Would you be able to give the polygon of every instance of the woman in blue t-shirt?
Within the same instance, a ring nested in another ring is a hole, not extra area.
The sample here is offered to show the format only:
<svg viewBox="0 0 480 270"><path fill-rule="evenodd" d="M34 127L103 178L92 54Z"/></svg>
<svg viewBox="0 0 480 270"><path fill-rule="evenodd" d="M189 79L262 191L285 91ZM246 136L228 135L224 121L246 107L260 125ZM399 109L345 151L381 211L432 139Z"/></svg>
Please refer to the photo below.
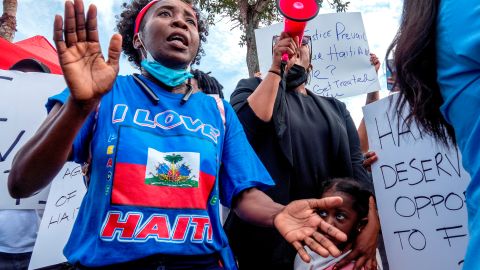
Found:
<svg viewBox="0 0 480 270"><path fill-rule="evenodd" d="M480 2L468 0L427 0L417 1L405 0L400 29L389 50L395 57L394 67L397 71L396 86L400 89L401 97L397 106L401 109L407 102L410 106L410 114L408 119L414 118L425 130L443 143L456 142L462 154L464 168L471 174L471 181L466 192L466 199L469 223L469 243L463 269L480 269L480 261L477 254L480 249L480 216L479 212L480 198L480 153L479 149L480 125Z"/></svg>
<svg viewBox="0 0 480 270"><path fill-rule="evenodd" d="M232 108L225 102L195 91L190 83L191 74L188 69L191 64L199 61L206 35L206 26L197 9L189 3L179 0L165 0L157 1L137 0L125 5L117 26L121 34L111 37L107 61L102 56L97 28L96 6L91 5L85 15L82 0L65 1L65 18L56 15L54 26L54 38L68 89L50 98L48 103L49 115L38 131L16 155L9 178L9 191L14 198L28 197L49 183L68 159L80 163L91 161L89 189L83 201L64 253L77 270L92 267L105 267L112 269L236 269L221 222L219 202L231 208L244 220L261 226L276 227L282 236L295 247L305 261L309 260L304 245L324 256L331 255L337 256L341 253L326 236L345 241L347 235L323 221L316 213L314 209L341 205L341 197L295 201L286 206L275 203L260 190L272 186L273 181L251 148ZM138 76L117 76L123 39L123 52L142 70Z"/></svg>

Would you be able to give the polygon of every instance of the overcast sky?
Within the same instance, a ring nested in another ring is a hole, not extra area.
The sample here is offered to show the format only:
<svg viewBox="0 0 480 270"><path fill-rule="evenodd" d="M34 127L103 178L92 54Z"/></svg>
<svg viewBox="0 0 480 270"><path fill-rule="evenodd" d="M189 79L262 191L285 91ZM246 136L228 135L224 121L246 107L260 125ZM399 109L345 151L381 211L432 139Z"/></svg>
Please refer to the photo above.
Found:
<svg viewBox="0 0 480 270"><path fill-rule="evenodd" d="M248 73L245 58L246 48L238 46L241 34L238 29L232 29L232 23L225 19L217 22L215 26L210 27L210 33L207 44L205 46L206 56L202 58L200 69L204 71L210 71L224 86L225 97L228 99L236 84L242 78L248 77ZM386 49L395 35L401 13L402 0L350 0L351 4L348 10L362 13L371 51L377 54L380 59L384 58ZM16 33L15 42L36 35L43 35L51 41L53 20L55 14L63 14L63 4L65 0L18 0L17 26L18 32ZM99 28L103 50L106 51L109 39L115 30L116 20L115 16L120 13L121 5L125 0L84 0L86 5L93 3L98 7ZM361 109L364 103L365 95L341 100L346 102L357 126L362 116ZM129 74L135 71L127 60L122 58L120 74ZM379 73L382 89L386 88L383 61L382 62L382 69ZM327 8L323 8L320 12L325 13L333 12ZM387 91L382 91L382 96L386 95Z"/></svg>

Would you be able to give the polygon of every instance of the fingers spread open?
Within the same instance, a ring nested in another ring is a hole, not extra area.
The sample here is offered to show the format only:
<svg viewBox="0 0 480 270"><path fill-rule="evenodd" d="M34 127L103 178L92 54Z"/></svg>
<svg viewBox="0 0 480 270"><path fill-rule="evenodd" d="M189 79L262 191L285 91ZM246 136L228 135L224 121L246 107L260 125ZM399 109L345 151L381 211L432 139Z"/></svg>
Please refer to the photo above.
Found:
<svg viewBox="0 0 480 270"><path fill-rule="evenodd" d="M319 226L320 230L330 236L339 241L344 242L347 240L347 235L341 231L337 228L330 224L322 220Z"/></svg>
<svg viewBox="0 0 480 270"><path fill-rule="evenodd" d="M304 248L302 244L298 241L294 241L292 244L297 251L299 255L304 262L309 263L311 259L310 257Z"/></svg>
<svg viewBox="0 0 480 270"><path fill-rule="evenodd" d="M77 43L76 22L74 6L72 2L70 1L66 1L65 3L64 24L64 31L65 39L67 47L73 46Z"/></svg>
<svg viewBox="0 0 480 270"><path fill-rule="evenodd" d="M107 63L112 66L117 67L118 67L122 48L122 36L118 34L116 34L112 36L109 47L108 54L108 59Z"/></svg>
<svg viewBox="0 0 480 270"><path fill-rule="evenodd" d="M328 197L320 199L311 199L307 200L311 208L320 209L328 209L342 205L343 201L344 200L340 197L337 196L333 197Z"/></svg>
<svg viewBox="0 0 480 270"><path fill-rule="evenodd" d="M312 243L305 242L311 249L323 257L328 257L329 255L336 256L340 255L341 252L338 249L335 245L322 234L317 232L316 232L312 235L315 240L309 241Z"/></svg>
<svg viewBox="0 0 480 270"><path fill-rule="evenodd" d="M79 42L87 41L86 40L86 31L85 20L84 5L82 0L75 0L74 4L76 21L76 26L77 38Z"/></svg>
<svg viewBox="0 0 480 270"><path fill-rule="evenodd" d="M54 28L53 39L55 43L57 50L58 54L62 54L67 50L65 42L63 38L63 20L61 16L56 14L54 22Z"/></svg>
<svg viewBox="0 0 480 270"><path fill-rule="evenodd" d="M86 21L87 29L87 41L92 42L99 42L98 28L97 23L97 10L95 5L90 5L89 8L87 15L87 23Z"/></svg>

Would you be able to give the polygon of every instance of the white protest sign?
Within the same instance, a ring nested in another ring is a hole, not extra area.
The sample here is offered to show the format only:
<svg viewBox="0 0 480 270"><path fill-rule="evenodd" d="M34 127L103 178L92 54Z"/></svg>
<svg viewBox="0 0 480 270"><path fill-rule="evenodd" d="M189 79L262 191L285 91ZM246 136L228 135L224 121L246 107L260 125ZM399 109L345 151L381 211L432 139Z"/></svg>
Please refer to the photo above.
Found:
<svg viewBox="0 0 480 270"><path fill-rule="evenodd" d="M48 195L48 187L30 198L17 200L12 198L8 193L7 182L13 158L17 152L36 131L47 115L45 104L48 97L57 94L65 88L65 84L63 76L40 73L26 73L0 70L0 182L0 209L43 209Z"/></svg>
<svg viewBox="0 0 480 270"><path fill-rule="evenodd" d="M322 14L307 23L305 34L312 36L312 61L313 69L310 75L310 81L307 87L317 95L340 98L352 96L379 90L381 89L376 72L370 61L370 52L362 18L360 13L336 13L332 14ZM260 70L264 75L269 70L272 62L272 37L279 34L283 31L284 23L278 23L255 31L257 50L259 60Z"/></svg>
<svg viewBox="0 0 480 270"><path fill-rule="evenodd" d="M86 191L81 171L81 166L74 163L67 163L57 176L57 177L52 183L45 210L42 220L30 263L29 269L36 269L61 263L67 261L63 254L63 249L70 235L82 201Z"/></svg>
<svg viewBox="0 0 480 270"><path fill-rule="evenodd" d="M465 200L465 192L471 176L463 169L460 153L456 147L447 148L424 133L413 123L407 125L404 120L407 112L395 113L395 106L398 95L392 95L363 108L370 149L377 153L378 161L371 166L378 208L390 269L395 270L414 269L461 270L468 240L467 214Z"/></svg>

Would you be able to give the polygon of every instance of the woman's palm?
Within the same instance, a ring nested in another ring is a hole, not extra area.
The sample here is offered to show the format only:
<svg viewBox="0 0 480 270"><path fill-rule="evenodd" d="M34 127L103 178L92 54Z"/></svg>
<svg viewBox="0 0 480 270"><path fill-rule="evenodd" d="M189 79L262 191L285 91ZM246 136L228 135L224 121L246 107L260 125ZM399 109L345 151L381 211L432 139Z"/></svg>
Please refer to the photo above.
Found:
<svg viewBox="0 0 480 270"><path fill-rule="evenodd" d="M64 23L61 16L56 16L54 27L54 38L58 53L61 67L66 81L71 93L73 100L81 104L99 100L101 97L111 89L119 70L119 61L122 40L120 35L116 34L111 38L108 55L108 61L105 60L102 54L98 36L96 7L91 5L85 18L83 2L79 0L73 2L65 1L65 18Z"/></svg>
<svg viewBox="0 0 480 270"><path fill-rule="evenodd" d="M108 64L105 60L101 52L100 44L91 42L81 42L72 47L70 47L59 56L60 61L64 75L71 90L72 96L77 100L88 100L100 97L111 88L118 72L118 67L116 68Z"/></svg>

